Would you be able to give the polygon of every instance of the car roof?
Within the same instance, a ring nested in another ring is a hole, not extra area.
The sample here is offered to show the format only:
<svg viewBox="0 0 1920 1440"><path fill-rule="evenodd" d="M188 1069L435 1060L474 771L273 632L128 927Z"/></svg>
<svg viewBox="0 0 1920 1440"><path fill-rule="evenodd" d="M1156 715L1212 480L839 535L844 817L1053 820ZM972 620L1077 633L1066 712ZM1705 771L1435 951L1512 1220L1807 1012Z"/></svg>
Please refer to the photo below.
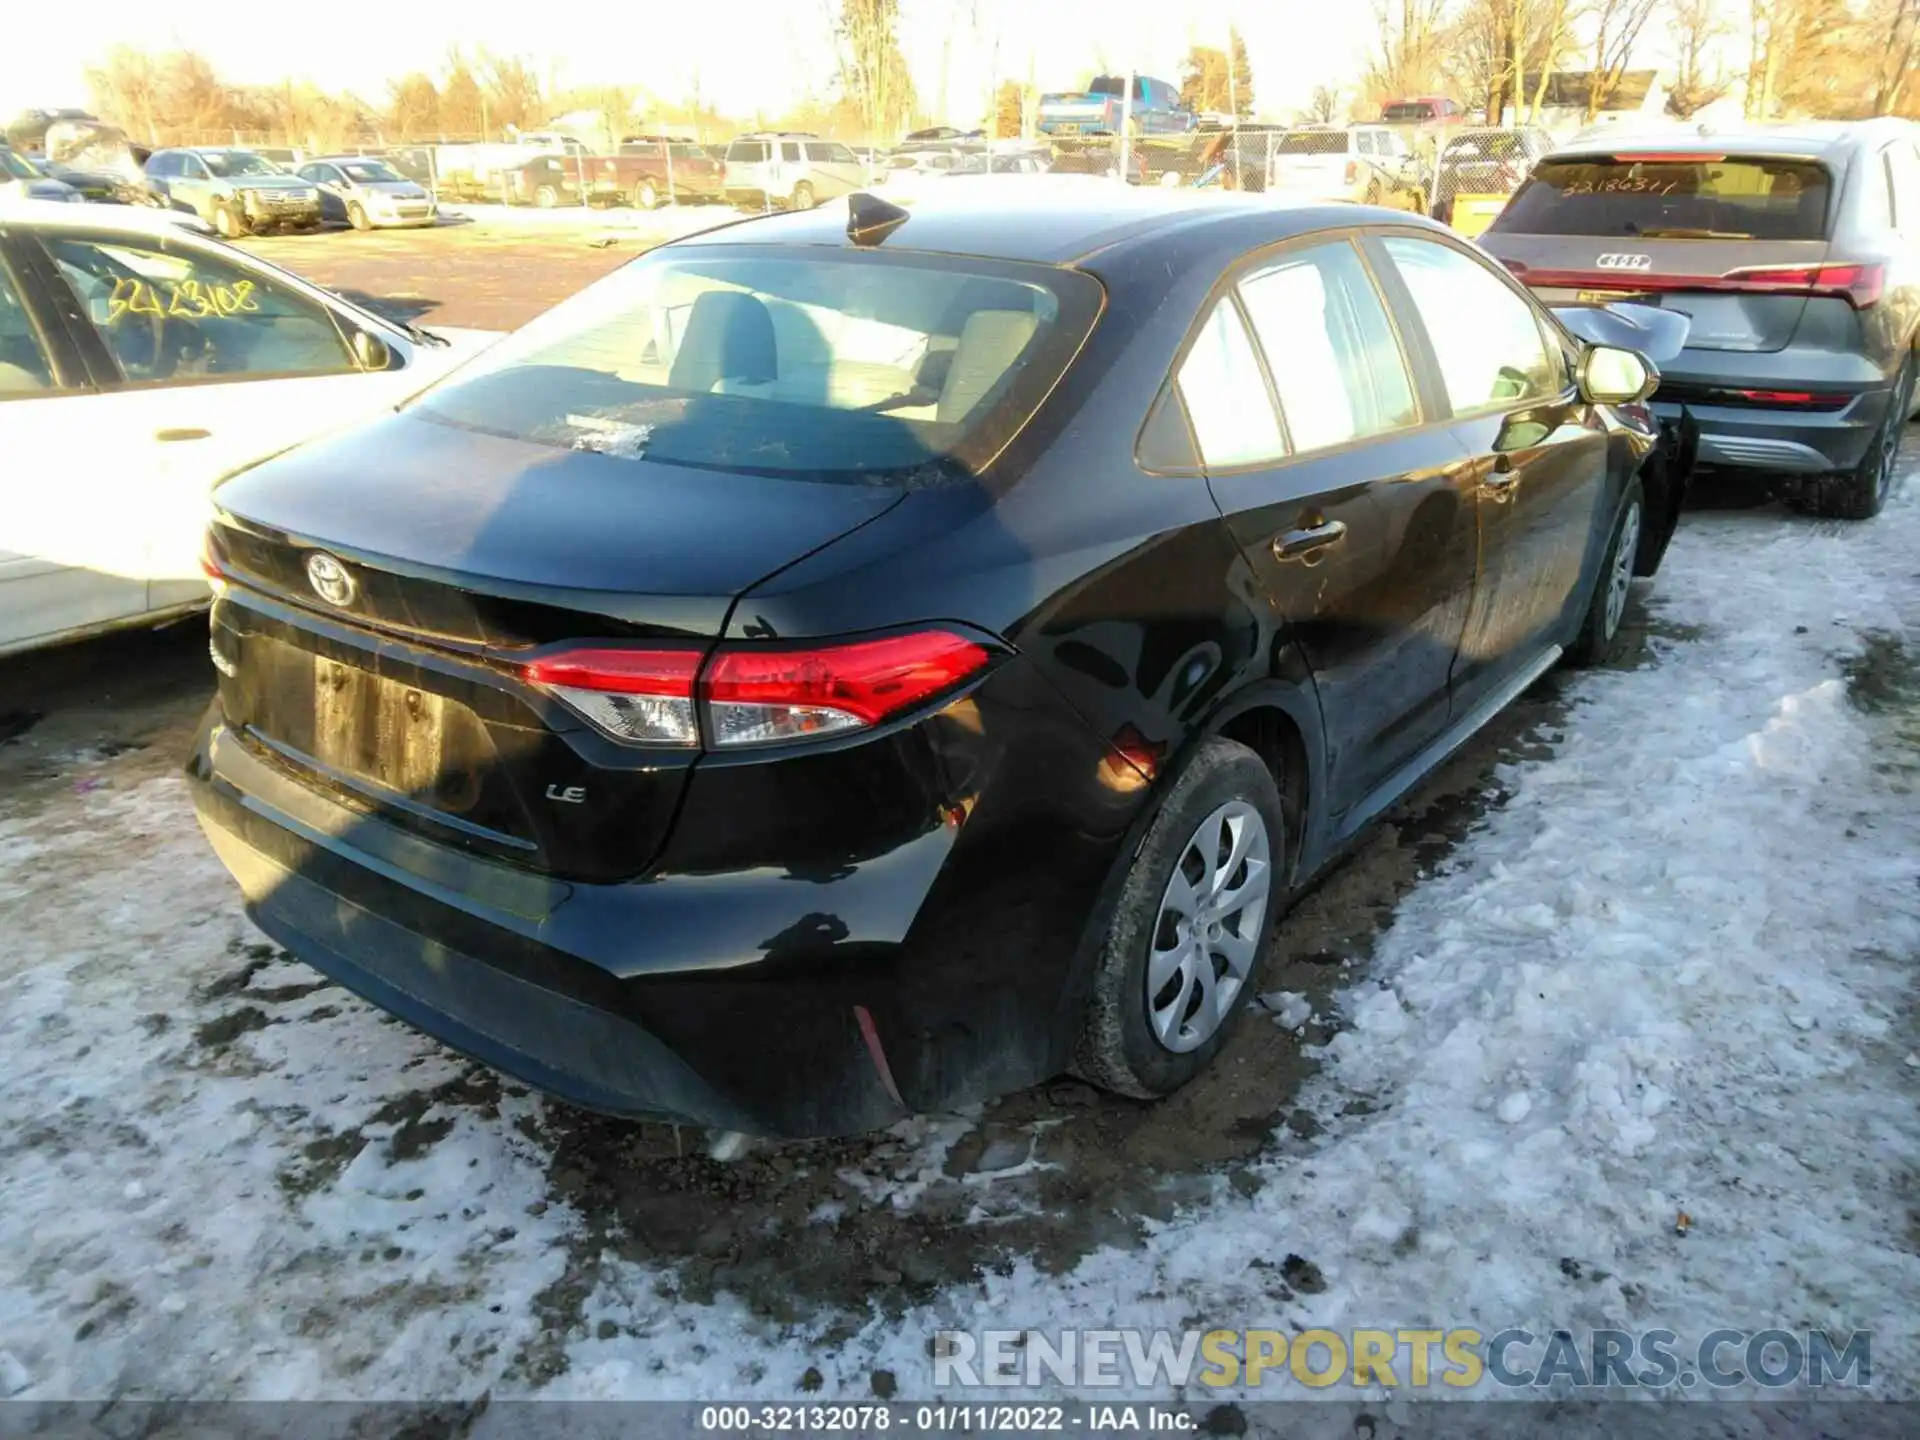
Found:
<svg viewBox="0 0 1920 1440"><path fill-rule="evenodd" d="M1257 193L1122 185L1106 177L1058 173L1038 176L994 175L975 177L955 193L918 195L907 208L909 218L881 244L887 251L919 251L1068 266L1138 240L1162 240L1174 229L1199 239L1217 226L1224 245L1235 243L1224 232L1245 229L1244 223L1261 219L1259 244L1370 219L1441 229L1406 213L1373 212L1351 204L1287 205ZM830 203L813 210L751 219L671 242L679 247L762 244L850 248L847 208Z"/></svg>
<svg viewBox="0 0 1920 1440"><path fill-rule="evenodd" d="M1721 131L1708 128L1650 129L1591 136L1555 147L1546 158L1550 160L1576 156L1644 152L1663 154L1690 154L1746 156L1805 156L1809 158L1840 158L1852 152L1856 147L1917 133L1913 122L1889 118L1850 122L1828 121L1745 127Z"/></svg>
<svg viewBox="0 0 1920 1440"><path fill-rule="evenodd" d="M54 201L24 200L0 212L0 228L53 229L107 235L169 236L184 233L199 235L212 234L211 228L190 212L135 206L80 206Z"/></svg>

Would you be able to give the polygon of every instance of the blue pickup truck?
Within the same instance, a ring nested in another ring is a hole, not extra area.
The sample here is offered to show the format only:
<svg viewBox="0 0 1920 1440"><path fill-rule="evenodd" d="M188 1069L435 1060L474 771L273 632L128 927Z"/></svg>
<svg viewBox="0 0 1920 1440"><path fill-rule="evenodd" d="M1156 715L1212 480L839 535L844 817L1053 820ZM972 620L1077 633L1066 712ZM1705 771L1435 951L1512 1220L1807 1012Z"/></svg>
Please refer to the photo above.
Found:
<svg viewBox="0 0 1920 1440"><path fill-rule="evenodd" d="M1038 109L1038 130L1049 135L1117 135L1125 124L1134 134L1183 133L1192 131L1197 123L1192 112L1181 105L1177 88L1162 80L1143 76L1133 77L1134 90L1130 107L1126 100L1127 76L1096 75L1082 92L1042 94Z"/></svg>

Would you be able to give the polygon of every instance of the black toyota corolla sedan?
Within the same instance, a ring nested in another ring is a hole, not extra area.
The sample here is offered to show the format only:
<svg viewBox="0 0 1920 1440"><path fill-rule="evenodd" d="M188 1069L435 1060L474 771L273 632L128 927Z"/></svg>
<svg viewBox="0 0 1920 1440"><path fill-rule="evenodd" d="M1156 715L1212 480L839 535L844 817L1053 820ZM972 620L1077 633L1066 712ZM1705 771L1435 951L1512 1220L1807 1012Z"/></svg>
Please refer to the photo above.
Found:
<svg viewBox="0 0 1920 1440"><path fill-rule="evenodd" d="M1373 818L1554 664L1600 658L1614 642L1633 575L1651 573L1671 531L1680 465L1642 405L1653 366L1631 351L1576 340L1613 317L1563 323L1479 252L1423 219L1356 207L1294 209L1086 182L896 207L874 199L737 225L655 250L565 303L391 417L276 458L223 484L207 550L218 692L189 765L201 821L262 930L319 970L446 1043L584 1107L783 1136L851 1132L1072 1072L1127 1096L1164 1096L1207 1064L1256 987L1261 951L1290 899Z"/></svg>

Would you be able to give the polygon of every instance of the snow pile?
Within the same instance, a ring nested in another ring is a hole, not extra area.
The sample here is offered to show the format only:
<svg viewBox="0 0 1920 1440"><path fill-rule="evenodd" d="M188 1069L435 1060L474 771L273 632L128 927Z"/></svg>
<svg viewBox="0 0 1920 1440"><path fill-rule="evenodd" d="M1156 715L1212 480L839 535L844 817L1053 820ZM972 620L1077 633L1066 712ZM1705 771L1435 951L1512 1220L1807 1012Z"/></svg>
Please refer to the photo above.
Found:
<svg viewBox="0 0 1920 1440"><path fill-rule="evenodd" d="M273 960L240 914L233 885L197 833L180 780L166 777L129 791L91 790L80 805L0 824L0 920L9 941L0 966L0 1188L0 1388L25 1398L399 1396L464 1392L539 1328L530 1301L560 1273L566 1213L547 1205L543 1157L514 1127L538 1102L502 1094L494 1105L437 1105L435 1091L471 1086L469 1065L292 964Z"/></svg>

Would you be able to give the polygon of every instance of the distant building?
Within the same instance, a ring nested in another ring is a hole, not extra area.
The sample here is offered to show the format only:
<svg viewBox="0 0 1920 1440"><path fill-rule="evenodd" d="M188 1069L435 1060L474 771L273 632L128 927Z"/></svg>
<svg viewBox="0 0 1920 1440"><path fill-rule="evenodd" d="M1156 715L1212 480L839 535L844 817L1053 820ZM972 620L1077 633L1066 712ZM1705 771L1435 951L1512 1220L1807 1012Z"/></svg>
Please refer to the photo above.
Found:
<svg viewBox="0 0 1920 1440"><path fill-rule="evenodd" d="M1596 72L1568 70L1549 73L1538 113L1529 122L1555 132L1584 127L1590 123L1588 115ZM1660 72L1650 69L1624 71L1594 118L1603 122L1629 117L1656 120L1664 117L1668 89ZM1540 75L1527 74L1519 101L1506 107L1500 123L1507 125L1525 124L1536 94L1540 93Z"/></svg>

